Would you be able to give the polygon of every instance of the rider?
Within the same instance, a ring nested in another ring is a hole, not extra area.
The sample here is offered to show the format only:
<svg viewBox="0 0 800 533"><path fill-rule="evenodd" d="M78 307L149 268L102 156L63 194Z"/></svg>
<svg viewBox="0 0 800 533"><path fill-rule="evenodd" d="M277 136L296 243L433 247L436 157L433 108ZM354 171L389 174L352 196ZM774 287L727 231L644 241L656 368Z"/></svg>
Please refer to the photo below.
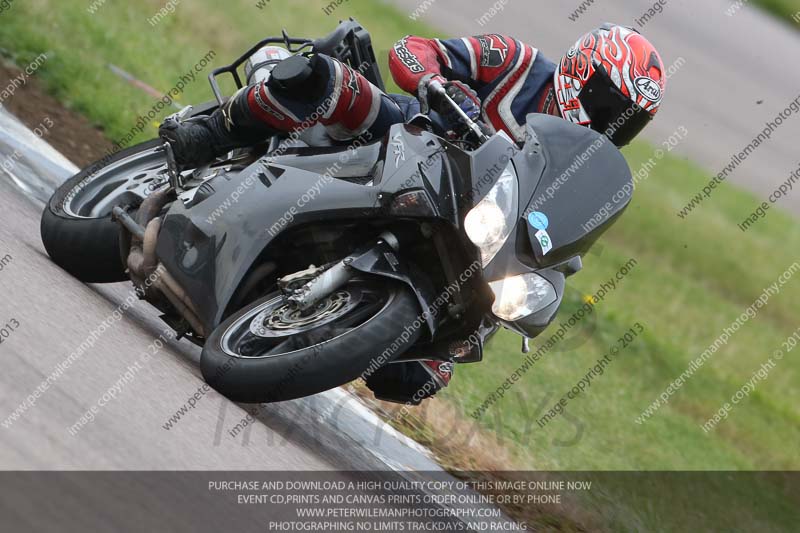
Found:
<svg viewBox="0 0 800 533"><path fill-rule="evenodd" d="M603 133L617 146L625 146L647 125L659 108L666 81L663 62L653 45L634 29L606 23L581 37L556 65L531 46L508 36L493 34L445 40L407 36L397 42L389 53L389 67L397 86L417 97L385 94L355 70L333 58L318 53L309 59L296 55L277 64L270 79L243 88L220 109L204 120L183 122L168 120L160 127L160 135L172 145L178 164L197 167L237 147L247 146L277 132L298 131L315 117L333 141L345 142L366 133L378 139L392 126L428 108L441 113L437 123L445 125L446 134L454 138L464 134L436 94L427 90L432 79L443 84L449 96L473 119L480 118L491 129L504 131L518 142L524 142L525 116L530 113L552 114ZM366 380L377 396L400 401L410 401L422 389L428 397L447 385L452 375L453 364L428 361L385 365Z"/></svg>

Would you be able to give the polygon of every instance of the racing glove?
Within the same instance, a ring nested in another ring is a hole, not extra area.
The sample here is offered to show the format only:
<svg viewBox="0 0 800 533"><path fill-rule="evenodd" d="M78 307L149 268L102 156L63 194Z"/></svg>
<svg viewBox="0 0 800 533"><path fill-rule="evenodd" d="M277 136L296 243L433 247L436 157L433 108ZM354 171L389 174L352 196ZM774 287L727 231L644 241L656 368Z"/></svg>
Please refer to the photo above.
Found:
<svg viewBox="0 0 800 533"><path fill-rule="evenodd" d="M431 74L424 77L419 82L418 95L421 105L421 112L426 113L432 109L441 115L447 124L451 126L456 137L463 135L468 130L461 120L459 116L445 100L441 95L431 90L429 86L431 82L436 81L443 85L447 94L464 112L471 120L476 121L480 118L481 110L481 102L474 90L464 83L459 81L449 81L438 75Z"/></svg>

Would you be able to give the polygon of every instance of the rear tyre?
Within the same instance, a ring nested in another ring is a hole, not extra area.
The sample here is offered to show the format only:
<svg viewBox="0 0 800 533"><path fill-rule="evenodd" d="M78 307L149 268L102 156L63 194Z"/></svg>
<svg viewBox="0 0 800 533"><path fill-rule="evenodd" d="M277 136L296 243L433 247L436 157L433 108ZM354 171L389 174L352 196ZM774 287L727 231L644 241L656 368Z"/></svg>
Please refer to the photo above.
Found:
<svg viewBox="0 0 800 533"><path fill-rule="evenodd" d="M111 220L111 209L118 204L138 205L147 195L166 183L166 156L159 150L163 141L155 139L119 152L107 160L101 160L89 166L68 180L56 190L44 210L40 226L42 241L47 252L54 262L73 276L84 282L105 283L127 280L126 269L120 253L120 227Z"/></svg>
<svg viewBox="0 0 800 533"><path fill-rule="evenodd" d="M411 291L403 285L370 279L366 281L353 281L318 304L311 314L301 316L283 303L280 293L274 293L251 304L222 323L209 337L202 351L201 368L204 378L213 388L234 401L256 403L283 401L311 395L342 385L359 377L373 364L383 364L399 356L414 344L420 334L420 328L404 329L419 316L419 305Z"/></svg>

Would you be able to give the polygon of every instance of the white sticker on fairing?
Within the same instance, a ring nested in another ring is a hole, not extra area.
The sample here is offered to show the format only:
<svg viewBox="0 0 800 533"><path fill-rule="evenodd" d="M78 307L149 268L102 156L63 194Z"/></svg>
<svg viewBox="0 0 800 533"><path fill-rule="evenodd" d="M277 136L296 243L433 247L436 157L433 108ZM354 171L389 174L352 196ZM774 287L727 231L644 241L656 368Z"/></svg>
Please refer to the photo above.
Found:
<svg viewBox="0 0 800 533"><path fill-rule="evenodd" d="M547 255L548 252L552 250L553 247L551 238L546 230L540 230L536 232L535 236L541 247L543 255Z"/></svg>

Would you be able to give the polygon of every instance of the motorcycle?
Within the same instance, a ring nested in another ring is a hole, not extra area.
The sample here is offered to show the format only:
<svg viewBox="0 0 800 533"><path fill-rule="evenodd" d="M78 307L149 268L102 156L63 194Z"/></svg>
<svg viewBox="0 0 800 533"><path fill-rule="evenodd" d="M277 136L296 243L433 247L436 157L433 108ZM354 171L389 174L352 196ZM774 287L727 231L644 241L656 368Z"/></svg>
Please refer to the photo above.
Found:
<svg viewBox="0 0 800 533"><path fill-rule="evenodd" d="M482 361L486 340L502 326L522 336L524 348L552 322L561 304L567 278L582 269L582 257L629 204L632 178L624 158L610 142L598 142L601 134L552 116L530 114L524 127L526 141L518 144L503 132L490 135L449 99L440 84L431 86L451 106L469 135L461 141L448 140L424 113L393 127L383 138L346 146L315 146L289 135L277 135L256 145L235 150L200 168L178 169L170 145L158 139L135 146L78 173L56 191L44 211L41 226L42 242L53 261L83 282L102 283L130 280L141 298L153 305L179 336L202 346L201 371L208 384L238 402L275 402L311 395L362 377L387 364L424 358L465 364ZM265 46L281 45L289 56L325 53L361 71L374 85L384 89L368 32L351 18L326 37L318 40L291 38L287 34L262 40L230 65L215 70L208 76L216 101L179 111L174 120L193 120L225 104L218 77L227 73L241 89L243 70L248 82L270 74L262 69ZM576 156L594 147L590 165L575 165ZM606 204L607 191L621 191L611 210Z"/></svg>

